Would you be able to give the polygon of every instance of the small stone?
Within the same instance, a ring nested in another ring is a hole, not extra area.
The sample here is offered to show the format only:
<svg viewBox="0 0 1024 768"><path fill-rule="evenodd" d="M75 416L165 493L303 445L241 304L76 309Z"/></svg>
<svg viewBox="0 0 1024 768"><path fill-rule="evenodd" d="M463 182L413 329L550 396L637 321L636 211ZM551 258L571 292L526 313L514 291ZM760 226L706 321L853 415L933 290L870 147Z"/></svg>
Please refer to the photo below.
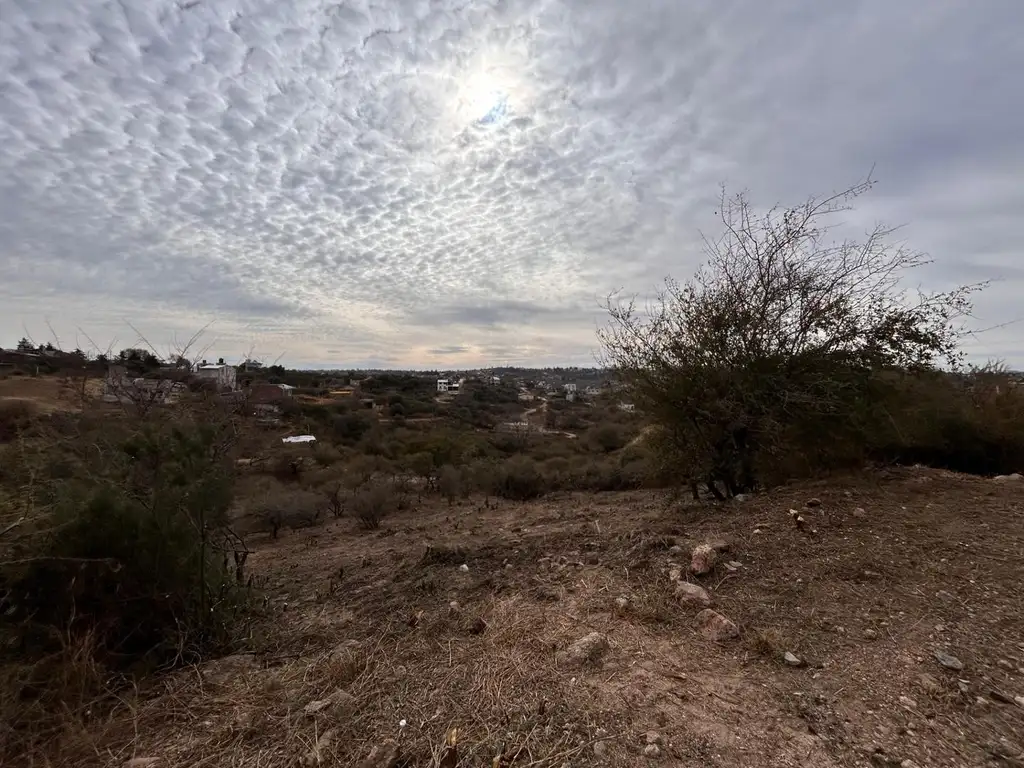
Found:
<svg viewBox="0 0 1024 768"><path fill-rule="evenodd" d="M609 647L609 642L606 636L598 632L591 632L571 645L566 653L565 657L568 662L577 666L582 666L598 663Z"/></svg>
<svg viewBox="0 0 1024 768"><path fill-rule="evenodd" d="M682 554L685 550L679 545L673 545L668 550L670 554L677 555Z"/></svg>
<svg viewBox="0 0 1024 768"><path fill-rule="evenodd" d="M710 596L706 590L698 585L687 582L681 581L677 583L674 596L682 602L705 607L711 604L711 600Z"/></svg>
<svg viewBox="0 0 1024 768"><path fill-rule="evenodd" d="M992 703L988 700L981 696L977 696L975 700L975 705L981 708L987 708Z"/></svg>
<svg viewBox="0 0 1024 768"><path fill-rule="evenodd" d="M734 496L733 499L735 502L740 503L747 501L750 497L750 495L741 493Z"/></svg>
<svg viewBox="0 0 1024 768"><path fill-rule="evenodd" d="M907 696L900 696L899 699L900 703L905 707L909 709L917 709L917 702L913 699Z"/></svg>
<svg viewBox="0 0 1024 768"><path fill-rule="evenodd" d="M784 653L783 658L784 663L788 666L795 667L800 667L804 665L804 661L791 652L788 651Z"/></svg>
<svg viewBox="0 0 1024 768"><path fill-rule="evenodd" d="M963 663L956 656L937 650L934 652L934 656L940 665L948 669L955 671L961 671L964 667Z"/></svg>
<svg viewBox="0 0 1024 768"><path fill-rule="evenodd" d="M1011 697L998 690L992 689L989 694L992 700L1005 704L1011 704L1015 702Z"/></svg>
<svg viewBox="0 0 1024 768"><path fill-rule="evenodd" d="M648 731L645 735L645 739L647 744L653 744L660 745L663 743L663 739L662 735L658 732L654 731Z"/></svg>
<svg viewBox="0 0 1024 768"><path fill-rule="evenodd" d="M629 606L629 602L625 597L616 598L615 603L617 609L622 610L626 610Z"/></svg>
<svg viewBox="0 0 1024 768"><path fill-rule="evenodd" d="M870 640L874 640L878 638L878 633L876 630L868 628L869 629L865 629L863 635L865 639Z"/></svg>
<svg viewBox="0 0 1024 768"><path fill-rule="evenodd" d="M458 613L460 611L461 607L458 601L454 600L449 603L449 613L454 614Z"/></svg>
<svg viewBox="0 0 1024 768"><path fill-rule="evenodd" d="M653 759L660 757L661 753L660 747L656 744L647 744L644 749L643 752L646 757Z"/></svg>
<svg viewBox="0 0 1024 768"><path fill-rule="evenodd" d="M342 689L338 689L327 698L313 701L307 704L303 710L304 714L311 717L333 713L349 708L355 701L355 697Z"/></svg>
<svg viewBox="0 0 1024 768"><path fill-rule="evenodd" d="M807 508L815 508L820 507L822 503L820 499L816 498L810 498L805 504Z"/></svg>
<svg viewBox="0 0 1024 768"><path fill-rule="evenodd" d="M935 626L935 631L941 633L946 631L946 627L945 625L940 623Z"/></svg>
<svg viewBox="0 0 1024 768"><path fill-rule="evenodd" d="M670 582L677 582L682 580L682 569L678 567L674 567L669 570L669 578Z"/></svg>
<svg viewBox="0 0 1024 768"><path fill-rule="evenodd" d="M866 511L862 508L858 507L853 510L852 515L855 518L862 519L867 517Z"/></svg>
<svg viewBox="0 0 1024 768"><path fill-rule="evenodd" d="M705 609L696 615L695 623L698 629L706 639L716 642L721 642L739 637L739 627L731 620L711 609Z"/></svg>
<svg viewBox="0 0 1024 768"><path fill-rule="evenodd" d="M608 744L604 741L597 741L593 746L594 756L598 758L602 758L606 756L608 752Z"/></svg>
<svg viewBox="0 0 1024 768"><path fill-rule="evenodd" d="M909 759L905 759L900 764L900 768L918 768L917 764Z"/></svg>
<svg viewBox="0 0 1024 768"><path fill-rule="evenodd" d="M459 570L462 572L468 572L469 568L468 564L463 563L465 564L463 564L459 566Z"/></svg>
<svg viewBox="0 0 1024 768"><path fill-rule="evenodd" d="M696 575L704 575L709 573L713 570L717 557L717 552L710 544L701 544L694 548L691 557L690 571Z"/></svg>
<svg viewBox="0 0 1024 768"><path fill-rule="evenodd" d="M1014 697L1014 700L1017 705L1023 708L1024 708L1024 695L1019 695Z"/></svg>
<svg viewBox="0 0 1024 768"><path fill-rule="evenodd" d="M918 676L918 682L921 688L927 693L931 695L937 695L941 693L943 689L943 687L935 677L926 673L923 673Z"/></svg>
<svg viewBox="0 0 1024 768"><path fill-rule="evenodd" d="M726 553L730 550L731 546L729 542L723 539L717 539L707 543L717 554L722 554Z"/></svg>
<svg viewBox="0 0 1024 768"><path fill-rule="evenodd" d="M998 667L1008 670L1013 670L1013 664L1009 660L1005 659L1000 659L996 662Z"/></svg>

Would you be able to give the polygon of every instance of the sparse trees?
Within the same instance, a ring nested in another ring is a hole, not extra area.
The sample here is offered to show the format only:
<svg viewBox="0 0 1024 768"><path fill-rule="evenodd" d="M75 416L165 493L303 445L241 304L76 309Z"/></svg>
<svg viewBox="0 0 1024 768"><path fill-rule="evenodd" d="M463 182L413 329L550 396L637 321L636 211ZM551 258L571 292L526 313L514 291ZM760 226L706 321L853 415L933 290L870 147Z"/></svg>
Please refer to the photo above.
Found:
<svg viewBox="0 0 1024 768"><path fill-rule="evenodd" d="M706 264L685 284L669 280L645 313L630 302L608 301L610 323L599 336L607 360L644 408L665 428L666 444L691 478L705 482L718 498L754 488L766 463L796 441L804 451L825 450L840 435L870 428L875 391L894 373L933 369L942 361L958 364L959 319L969 311L972 286L941 293L911 295L901 286L904 273L927 262L922 255L890 242L893 230L878 226L861 241L829 239L832 219L872 186L870 180L826 198L813 198L793 208L757 213L744 194L722 198L722 235L705 241Z"/></svg>

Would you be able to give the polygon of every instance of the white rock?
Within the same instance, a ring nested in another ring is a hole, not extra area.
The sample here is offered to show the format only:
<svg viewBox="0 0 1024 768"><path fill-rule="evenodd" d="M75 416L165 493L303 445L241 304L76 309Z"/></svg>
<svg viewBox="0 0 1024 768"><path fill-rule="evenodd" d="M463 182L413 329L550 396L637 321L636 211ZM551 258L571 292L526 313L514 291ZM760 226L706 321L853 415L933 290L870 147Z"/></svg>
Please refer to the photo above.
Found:
<svg viewBox="0 0 1024 768"><path fill-rule="evenodd" d="M649 758L655 759L661 756L661 748L656 744L647 744L644 749L644 755Z"/></svg>
<svg viewBox="0 0 1024 768"><path fill-rule="evenodd" d="M803 661L801 659L791 652L788 651L784 653L783 659L786 665L794 667L799 667L803 665Z"/></svg>
<svg viewBox="0 0 1024 768"><path fill-rule="evenodd" d="M629 606L629 600L623 597L620 597L615 600L616 607L620 610L626 610Z"/></svg>
<svg viewBox="0 0 1024 768"><path fill-rule="evenodd" d="M468 564L463 563L465 564L460 565L459 570L462 572L468 572L469 568Z"/></svg>

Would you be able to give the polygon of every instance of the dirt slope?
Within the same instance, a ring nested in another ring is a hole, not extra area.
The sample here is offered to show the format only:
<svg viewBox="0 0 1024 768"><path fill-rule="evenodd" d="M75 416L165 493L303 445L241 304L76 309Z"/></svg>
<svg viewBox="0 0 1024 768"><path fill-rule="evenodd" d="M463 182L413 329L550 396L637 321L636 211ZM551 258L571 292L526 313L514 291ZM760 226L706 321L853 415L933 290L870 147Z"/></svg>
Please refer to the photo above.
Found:
<svg viewBox="0 0 1024 768"><path fill-rule="evenodd" d="M344 521L259 543L250 565L267 590L265 654L234 657L171 676L83 736L83 752L67 758L76 764L120 764L132 757L161 757L165 766L359 765L375 745L394 740L408 766L438 765L447 731L457 726L460 764L467 766L964 766L1024 764L1024 697L1024 650L1024 485L910 468L782 490L725 506L668 506L665 496L644 493L554 497L535 504L432 506L391 519L380 533L362 533ZM709 576L688 578L709 590L714 608L740 625L742 637L721 643L708 642L695 627L696 608L675 599L669 569L689 566L691 546L719 538L730 544ZM572 643L594 631L607 639L607 649L582 664L566 654ZM934 652L954 656L963 670L942 667ZM800 509L806 530L798 531L787 511Z"/></svg>

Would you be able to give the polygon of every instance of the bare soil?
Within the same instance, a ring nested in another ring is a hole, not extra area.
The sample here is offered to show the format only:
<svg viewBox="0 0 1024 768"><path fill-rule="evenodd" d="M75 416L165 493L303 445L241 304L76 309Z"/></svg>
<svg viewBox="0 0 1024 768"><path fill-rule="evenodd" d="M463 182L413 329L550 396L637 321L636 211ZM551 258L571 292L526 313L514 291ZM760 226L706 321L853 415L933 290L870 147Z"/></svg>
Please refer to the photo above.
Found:
<svg viewBox="0 0 1024 768"><path fill-rule="evenodd" d="M264 649L176 672L126 700L109 718L83 731L68 765L121 765L131 758L160 758L160 766L360 765L374 747L392 742L401 757L365 765L454 766L518 766L941 766L1024 765L1024 697L1024 652L1024 485L921 469L898 469L794 486L724 505L673 503L662 493L563 495L528 504L474 500L451 507L434 500L387 520L382 531L364 533L349 519L256 542L249 569L268 599L253 643ZM668 573L674 565L686 570L694 544L723 540L729 545L711 574L697 579L711 594L713 608L739 624L741 637L721 643L707 641L694 626L698 609L677 601ZM582 661L567 653L574 642L595 631L609 644ZM955 656L963 670L942 667L934 652ZM797 529L789 509L800 511L804 530ZM445 753L446 736L458 745Z"/></svg>

